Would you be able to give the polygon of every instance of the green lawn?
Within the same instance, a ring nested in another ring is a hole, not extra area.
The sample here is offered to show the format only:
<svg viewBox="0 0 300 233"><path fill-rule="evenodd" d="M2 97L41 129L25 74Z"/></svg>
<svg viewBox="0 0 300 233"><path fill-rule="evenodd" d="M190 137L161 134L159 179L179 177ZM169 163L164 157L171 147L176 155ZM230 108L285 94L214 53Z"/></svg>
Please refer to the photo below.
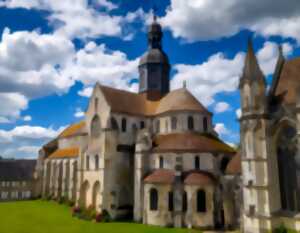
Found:
<svg viewBox="0 0 300 233"><path fill-rule="evenodd" d="M155 227L132 223L95 223L77 219L72 217L70 208L64 205L60 205L55 202L43 201L37 200L39 201L28 201L16 202L0 203L0 233L201 233L199 231L184 229L178 229Z"/></svg>

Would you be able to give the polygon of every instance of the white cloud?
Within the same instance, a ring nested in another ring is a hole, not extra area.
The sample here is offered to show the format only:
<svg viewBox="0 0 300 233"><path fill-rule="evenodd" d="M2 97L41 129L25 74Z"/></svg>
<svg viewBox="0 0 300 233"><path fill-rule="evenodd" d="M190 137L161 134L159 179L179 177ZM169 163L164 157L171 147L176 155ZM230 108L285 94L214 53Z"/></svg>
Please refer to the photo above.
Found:
<svg viewBox="0 0 300 233"><path fill-rule="evenodd" d="M236 115L239 120L242 114L241 108L240 108L236 110Z"/></svg>
<svg viewBox="0 0 300 233"><path fill-rule="evenodd" d="M89 89L87 89L79 92L80 95L87 96L91 95L91 86L98 82L101 84L111 86L116 88L128 90L132 86L130 83L131 80L138 77L138 73L137 68L139 59L129 60L126 54L120 51L111 51L103 44L97 45L93 42L89 42L84 48L80 50L76 53L75 62L68 67L67 66L66 73L68 76L72 76L75 80L80 81Z"/></svg>
<svg viewBox="0 0 300 233"><path fill-rule="evenodd" d="M171 0L170 6L167 10L166 14L162 19L163 24L171 29L174 36L184 38L189 41L215 39L221 37L234 35L242 29L247 29L254 30L259 33L267 36L274 35L280 35L286 37L292 37L300 40L300 1L296 0L289 0L288 2L280 0L232 0L228 1L210 0Z"/></svg>
<svg viewBox="0 0 300 233"><path fill-rule="evenodd" d="M16 149L20 152L22 152L29 153L37 155L39 150L41 149L41 147L35 146L22 146Z"/></svg>
<svg viewBox="0 0 300 233"><path fill-rule="evenodd" d="M11 123L11 122L8 118L0 116L0 124L2 124Z"/></svg>
<svg viewBox="0 0 300 233"><path fill-rule="evenodd" d="M187 82L187 88L206 106L213 104L215 102L214 97L217 93L232 92L236 91L242 71L244 65L245 53L239 51L232 59L226 58L223 53L219 53L212 55L205 63L193 65L179 64L175 65L174 68L176 72L171 82L171 88L173 89L180 88L185 79ZM267 42L257 51L257 55L260 66L267 76L273 73L275 69L275 65L278 57L278 46L272 42ZM284 54L287 55L291 53L293 48L289 43L284 43L283 48ZM218 111L217 107L225 107L217 104L215 110Z"/></svg>
<svg viewBox="0 0 300 233"><path fill-rule="evenodd" d="M92 94L93 90L93 87L87 87L79 91L78 92L79 97L80 96L87 97L89 98Z"/></svg>
<svg viewBox="0 0 300 233"><path fill-rule="evenodd" d="M222 123L217 123L214 128L215 131L220 135L226 135L230 134L230 130L226 128L226 126Z"/></svg>
<svg viewBox="0 0 300 233"><path fill-rule="evenodd" d="M278 45L275 43L267 41L267 42L264 43L263 48L258 51L257 56L260 66L262 69L265 75L269 75L273 73L275 69L276 61L277 63L278 53ZM293 50L293 48L291 44L287 43L284 43L282 44L283 52L285 56L290 55Z"/></svg>
<svg viewBox="0 0 300 233"><path fill-rule="evenodd" d="M26 97L18 93L1 93L0 91L0 101L1 105L0 110L0 116L4 118L1 120L7 119L9 122L9 119L18 118L20 115L21 110L22 110L26 109L28 105L28 101Z"/></svg>
<svg viewBox="0 0 300 233"><path fill-rule="evenodd" d="M214 111L217 113L221 113L229 110L230 109L230 105L228 103L224 102L218 102L215 106Z"/></svg>
<svg viewBox="0 0 300 233"><path fill-rule="evenodd" d="M141 8L134 12L129 12L126 16L114 15L109 11L116 9L118 6L110 1L106 0L94 0L90 1L86 0L30 0L32 1L24 0L5 0L0 3L0 7L3 6L10 8L15 8L19 7L27 9L36 9L48 11L50 14L48 17L49 22L55 29L55 33L72 38L88 39L89 38L97 38L103 36L117 36L123 38L128 38L128 34L133 34L128 29L127 24L131 22L135 19L139 19L143 21L146 15Z"/></svg>
<svg viewBox="0 0 300 233"><path fill-rule="evenodd" d="M79 108L77 108L75 114L73 115L77 118L81 118L85 116L85 112L84 112Z"/></svg>
<svg viewBox="0 0 300 233"><path fill-rule="evenodd" d="M171 85L172 89L179 88L181 87L184 80L188 81L187 82L187 87L203 104L208 105L214 103L214 95L221 92L231 92L236 90L238 85L239 79L243 65L244 61L244 53L238 53L233 59L229 59L225 57L222 53L218 53L213 55L205 62L201 64L197 65L191 65L179 64L174 66L176 73L171 81Z"/></svg>
<svg viewBox="0 0 300 233"><path fill-rule="evenodd" d="M23 117L23 121L31 121L32 119L33 118L29 115L27 115Z"/></svg>

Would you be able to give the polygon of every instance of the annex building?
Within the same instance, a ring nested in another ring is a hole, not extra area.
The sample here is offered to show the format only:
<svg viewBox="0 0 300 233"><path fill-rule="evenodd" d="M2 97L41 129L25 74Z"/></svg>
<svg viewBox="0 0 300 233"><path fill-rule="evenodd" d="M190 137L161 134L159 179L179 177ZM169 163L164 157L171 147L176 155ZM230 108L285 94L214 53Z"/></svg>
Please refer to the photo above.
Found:
<svg viewBox="0 0 300 233"><path fill-rule="evenodd" d="M77 205L88 207L92 206L99 212L106 210L115 219L131 216L136 221L147 224L165 226L206 228L225 227L229 228L238 226L242 199L240 186L241 156L232 148L219 139L213 127L212 120L213 115L193 96L185 86L179 89L170 91L170 66L167 54L163 51L162 44L163 33L160 25L155 19L148 29L148 49L139 62L139 93L134 93L96 84L89 102L84 120L68 127L56 138L44 146L40 151L40 158L43 162L43 196L62 197L76 201Z"/></svg>

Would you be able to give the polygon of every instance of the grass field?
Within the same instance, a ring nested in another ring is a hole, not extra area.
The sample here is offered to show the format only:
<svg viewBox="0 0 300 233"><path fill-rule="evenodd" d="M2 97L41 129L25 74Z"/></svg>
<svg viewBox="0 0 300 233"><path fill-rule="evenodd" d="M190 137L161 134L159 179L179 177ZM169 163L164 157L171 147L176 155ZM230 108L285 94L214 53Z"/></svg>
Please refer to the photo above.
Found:
<svg viewBox="0 0 300 233"><path fill-rule="evenodd" d="M39 201L28 201L16 202L0 203L0 233L201 233L199 231L184 229L178 229L154 227L133 223L96 223L77 219L72 217L70 208L64 205L60 205L55 202L43 201L37 200Z"/></svg>

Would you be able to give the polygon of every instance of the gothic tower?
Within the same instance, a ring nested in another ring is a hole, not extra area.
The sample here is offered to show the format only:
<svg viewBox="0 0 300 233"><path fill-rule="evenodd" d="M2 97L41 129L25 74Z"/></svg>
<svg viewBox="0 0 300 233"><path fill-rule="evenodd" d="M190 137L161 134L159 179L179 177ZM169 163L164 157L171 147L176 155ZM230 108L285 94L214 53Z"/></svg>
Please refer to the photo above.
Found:
<svg viewBox="0 0 300 233"><path fill-rule="evenodd" d="M251 40L248 41L248 49L242 76L240 80L241 107L242 111L242 115L240 119L241 127L242 163L243 185L243 197L244 201L243 212L243 232L248 233L261 233L263 229L268 227L267 225L272 223L261 219L263 215L265 220L271 213L270 203L272 199L271 195L272 191L270 176L271 171L270 167L271 163L268 154L267 130L269 122L266 112L267 105L266 86L265 78L258 64L253 48Z"/></svg>
<svg viewBox="0 0 300 233"><path fill-rule="evenodd" d="M154 100L160 98L169 92L169 80L170 66L168 57L162 49L162 39L163 35L161 25L157 21L155 15L153 22L149 27L148 32L148 51L141 57L139 65L139 73L140 77L139 92L147 94L147 98Z"/></svg>

